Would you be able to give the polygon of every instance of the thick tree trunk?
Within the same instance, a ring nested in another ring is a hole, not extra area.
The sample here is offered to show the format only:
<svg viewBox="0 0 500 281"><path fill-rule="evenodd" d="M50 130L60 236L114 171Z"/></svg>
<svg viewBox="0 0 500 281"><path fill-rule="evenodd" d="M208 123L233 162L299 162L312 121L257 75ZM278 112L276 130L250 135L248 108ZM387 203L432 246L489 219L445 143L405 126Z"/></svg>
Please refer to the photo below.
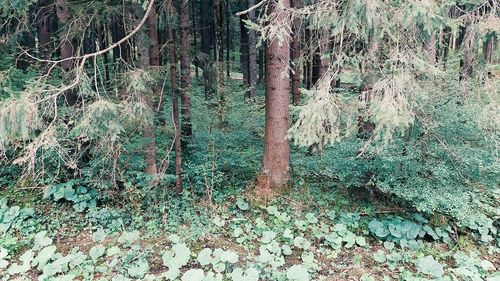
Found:
<svg viewBox="0 0 500 281"><path fill-rule="evenodd" d="M64 32L60 34L60 51L62 60L70 58L74 55L74 50L71 37L70 39L69 29ZM56 0L56 7L57 15L59 22L65 25L70 21L70 15L68 9L68 5L66 0ZM60 63L64 71L67 72L73 69L73 60L67 60Z"/></svg>
<svg viewBox="0 0 500 281"><path fill-rule="evenodd" d="M172 23L171 20L168 24L168 46L167 44L169 59L169 66L171 79L172 97L172 110L174 129L175 162L176 172L177 179L175 189L178 194L182 193L182 156L181 139L179 123L178 96L177 98L177 67L174 32L173 31ZM170 14L175 14L173 10ZM186 32L190 32L187 29ZM186 20L189 22L189 19Z"/></svg>
<svg viewBox="0 0 500 281"><path fill-rule="evenodd" d="M72 39L68 27L68 23L70 20L70 14L68 9L68 5L66 0L56 0L55 4L58 21L66 30L60 33L59 37L59 41L60 59L65 61L61 62L61 67L63 71L63 76L65 80L70 80L70 72L74 67L74 61L71 59L74 55L74 49ZM63 93L65 101L68 106L73 106L77 104L79 99L79 96L75 90L71 89Z"/></svg>
<svg viewBox="0 0 500 281"><path fill-rule="evenodd" d="M155 137L153 123L147 125L144 132L145 142L144 147L144 151L146 166L145 172L149 174L153 175L157 174L156 155L157 150ZM136 40L137 48L137 53L140 67L144 70L147 70L150 66L150 62L149 51L150 47L147 28L144 27L138 32ZM144 15L144 11L140 5L136 5L134 11L137 24ZM144 93L144 99L148 107L152 108L152 100L151 93Z"/></svg>
<svg viewBox="0 0 500 281"><path fill-rule="evenodd" d="M248 72L249 86L249 96L251 99L255 99L257 95L257 82L258 78L257 74L257 63L256 36L256 32L253 28L248 31L248 68L249 68ZM248 14L249 21L255 22L256 18L255 10L251 10ZM254 6L256 1L254 0L249 0L248 2L250 7Z"/></svg>
<svg viewBox="0 0 500 281"><path fill-rule="evenodd" d="M296 18L292 25L292 33L293 31L291 46L291 57L293 73L291 74L292 78L292 97L294 105L298 105L300 101L300 94L299 90L301 74L301 67L300 62L301 48L300 43L301 45L301 30L300 32L301 24L300 19ZM291 4L293 8L298 9L302 8L302 0L292 0Z"/></svg>
<svg viewBox="0 0 500 281"><path fill-rule="evenodd" d="M155 8L153 7L147 18L147 20L146 24L148 29L150 42L149 57L151 66L160 66L159 50L158 46L158 42L157 19L157 14Z"/></svg>
<svg viewBox="0 0 500 281"><path fill-rule="evenodd" d="M183 0L180 9L180 18L181 40L182 47L181 56L181 71L182 75L181 82L181 104L182 126L182 138L184 139L189 137L192 135L191 112L191 102L189 92L191 82L190 57L190 34L189 5L189 0Z"/></svg>
<svg viewBox="0 0 500 281"><path fill-rule="evenodd" d="M329 44L330 34L328 29L322 29L319 36L319 55L318 78L318 79L322 79L326 74L330 65L330 60L328 56L329 51Z"/></svg>
<svg viewBox="0 0 500 281"><path fill-rule="evenodd" d="M268 41L268 46L266 50L266 56L267 70L265 87L266 89L265 130L263 164L258 186L264 194L271 191L272 188L284 187L290 179L289 168L290 149L287 134L289 123L289 102L290 84L288 78L288 70L290 58L290 48L287 36L283 36L285 42L279 42L276 40ZM268 12L271 13L275 11L277 3L273 0L269 3ZM290 0L281 0L280 3L286 7L290 7ZM279 16L278 21L286 21L288 17L284 14Z"/></svg>
<svg viewBox="0 0 500 281"><path fill-rule="evenodd" d="M38 7L39 11L38 11L36 20L38 35L38 44L40 57L44 59L50 59L50 53L49 46L51 33L50 35L51 13L50 0L38 0Z"/></svg>

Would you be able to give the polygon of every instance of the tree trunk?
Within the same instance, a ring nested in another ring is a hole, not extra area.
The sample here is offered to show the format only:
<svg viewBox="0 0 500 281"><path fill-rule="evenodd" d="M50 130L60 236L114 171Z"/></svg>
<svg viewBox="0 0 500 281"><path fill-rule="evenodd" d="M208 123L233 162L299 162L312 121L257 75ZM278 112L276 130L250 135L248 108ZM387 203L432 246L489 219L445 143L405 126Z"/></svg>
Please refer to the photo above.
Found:
<svg viewBox="0 0 500 281"><path fill-rule="evenodd" d="M230 0L226 0L226 75L229 80L230 76L231 64L230 58L231 44L231 27L230 29L231 13Z"/></svg>
<svg viewBox="0 0 500 281"><path fill-rule="evenodd" d="M177 96L177 75L175 41L173 29L171 20L168 24L168 46L167 44L169 59L169 70L171 78L172 98L172 110L174 129L175 162L176 172L177 179L175 189L178 195L182 192L182 155L181 140L179 122L178 97ZM184 14L187 12L187 4L185 1L183 5L185 11L180 12ZM186 19L184 15L182 21L185 26L185 21L189 22L188 18ZM170 11L171 15L175 15L174 11ZM173 9L173 5L170 5L171 9ZM186 28L186 32L190 31ZM185 28L183 25L182 29ZM184 30L183 33L184 36Z"/></svg>
<svg viewBox="0 0 500 281"><path fill-rule="evenodd" d="M329 41L330 35L329 30L325 28L321 30L319 41L319 58L318 75L318 79L322 79L326 74L328 70L330 64L330 60L328 56L329 50Z"/></svg>
<svg viewBox="0 0 500 281"><path fill-rule="evenodd" d="M299 90L301 74L300 56L301 54L300 44L301 34L300 30L301 26L300 18L295 18L292 24L292 31L291 56L292 65L293 73L291 74L292 78L292 96L294 105L298 105L300 101L300 94ZM292 0L291 4L293 8L298 9L302 8L302 0Z"/></svg>
<svg viewBox="0 0 500 281"><path fill-rule="evenodd" d="M257 74L257 61L256 38L256 32L253 28L248 31L248 68L249 96L251 99L255 99L257 95L257 91L256 90L258 77ZM248 14L248 18L250 21L255 22L256 18L255 10L253 8ZM249 5L247 6L251 7L255 5L255 0L248 0Z"/></svg>
<svg viewBox="0 0 500 281"><path fill-rule="evenodd" d="M157 174L156 155L157 150L153 124L147 124L144 132L145 142L144 147L144 151L146 166L145 172L149 174L153 175ZM139 32L138 32L136 40L138 55L139 64L142 69L146 71L150 66L150 62L149 51L150 47L147 28L143 26ZM137 24L140 20L144 15L144 11L140 5L136 5L134 11ZM144 93L143 97L148 107L152 108L152 100L151 93Z"/></svg>
<svg viewBox="0 0 500 281"><path fill-rule="evenodd" d="M58 21L62 27L67 29L59 34L59 41L60 59L65 61L61 62L61 67L63 71L63 76L65 80L69 80L70 76L70 72L74 67L74 62L71 58L72 58L74 54L74 50L72 41L68 27L68 23L70 19L70 14L68 10L68 5L66 0L56 0L55 4ZM73 106L78 103L79 96L75 90L71 89L63 93L65 101L68 106Z"/></svg>
<svg viewBox="0 0 500 281"><path fill-rule="evenodd" d="M50 52L49 48L50 36L51 12L50 6L51 2L50 0L38 0L38 6L39 12L37 13L36 24L37 24L39 51L40 57L44 59L50 59Z"/></svg>
<svg viewBox="0 0 500 281"><path fill-rule="evenodd" d="M180 18L181 40L182 47L181 56L181 71L182 75L181 82L181 104L182 126L182 138L184 139L189 137L192 135L191 112L191 102L189 92L191 82L190 57L190 38L189 29L190 25L189 14L189 0L183 0L180 9Z"/></svg>
<svg viewBox="0 0 500 281"><path fill-rule="evenodd" d="M251 94L247 90L249 87L249 58L248 31L243 20L247 20L247 15L243 15L240 19L240 66L242 71L243 79L243 85L245 89L245 93L244 95L245 99L249 98Z"/></svg>
<svg viewBox="0 0 500 281"><path fill-rule="evenodd" d="M493 64L493 52L495 49L496 38L494 34L490 34L485 43L484 44L483 52L484 54L485 62L490 65Z"/></svg>
<svg viewBox="0 0 500 281"><path fill-rule="evenodd" d="M285 42L279 42L276 40L268 41L268 45L266 51L266 57L267 69L265 85L266 91L265 128L264 144L263 167L259 179L258 186L264 194L270 192L272 188L284 187L290 179L289 168L290 149L287 134L289 123L289 102L290 84L287 76L289 75L288 69L290 58L290 48L287 36L283 36ZM277 2L273 0L269 3L268 12L273 13L276 9ZM282 0L281 3L285 8L289 8L290 4L289 0ZM277 21L286 21L288 17L284 14L278 17Z"/></svg>
<svg viewBox="0 0 500 281"><path fill-rule="evenodd" d="M110 80L109 61L108 55L109 54L105 53L101 55L103 56L103 61L105 72L105 76L106 82L109 82ZM101 41L101 50L106 49L108 46L108 35L107 31L106 26L103 26L102 29L101 36L102 34Z"/></svg>
<svg viewBox="0 0 500 281"><path fill-rule="evenodd" d="M153 7L147 18L146 24L149 32L150 46L149 53L150 65L153 66L160 66L159 50L158 46L158 42L157 19L157 14L155 8Z"/></svg>
<svg viewBox="0 0 500 281"><path fill-rule="evenodd" d="M60 39L60 45L61 59L63 60L72 57L74 54L74 50L71 37L70 39L69 29L61 34ZM66 25L70 19L70 15L68 9L66 0L56 0L56 9L59 22ZM60 63L64 71L67 72L73 69L73 60L67 60ZM67 26L64 27L67 28Z"/></svg>
<svg viewBox="0 0 500 281"><path fill-rule="evenodd" d="M428 42L427 43L426 50L427 48L427 62L432 65L435 65L436 63L436 37L435 32L431 32L433 33L431 34Z"/></svg>
<svg viewBox="0 0 500 281"><path fill-rule="evenodd" d="M265 77L265 63L264 48L262 45L259 49L259 59L258 63L259 67L259 74L258 83L260 83L264 81Z"/></svg>
<svg viewBox="0 0 500 281"><path fill-rule="evenodd" d="M306 28L304 37L306 44L307 48L307 53L305 65L306 70L305 73L305 78L304 85L305 83L308 90L312 88L313 80L313 68L315 57L310 50L312 41L311 38L311 30L308 28Z"/></svg>
<svg viewBox="0 0 500 281"><path fill-rule="evenodd" d="M195 58L198 51L198 49L197 36L198 38L196 24L195 9L194 2L196 1L191 1L192 17L192 24L193 28L192 29L194 42L193 42L194 44ZM197 79L199 76L198 65L200 64L196 63L195 66L195 75Z"/></svg>
<svg viewBox="0 0 500 281"><path fill-rule="evenodd" d="M203 57L200 59L200 63L203 70L204 83L205 89L205 95L206 99L210 99L213 95L215 91L214 88L214 75L213 62L211 58L212 54L213 31L212 29L213 22L210 18L211 0L205 0L201 2L201 25L202 49Z"/></svg>

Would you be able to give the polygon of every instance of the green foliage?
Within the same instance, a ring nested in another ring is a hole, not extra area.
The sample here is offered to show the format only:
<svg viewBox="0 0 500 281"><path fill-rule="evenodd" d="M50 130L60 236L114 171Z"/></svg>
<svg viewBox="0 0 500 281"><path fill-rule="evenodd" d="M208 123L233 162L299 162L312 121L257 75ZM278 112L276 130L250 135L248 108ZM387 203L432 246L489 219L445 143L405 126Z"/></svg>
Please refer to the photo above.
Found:
<svg viewBox="0 0 500 281"><path fill-rule="evenodd" d="M426 256L419 259L418 259L416 264L419 271L425 274L432 276L436 278L440 278L444 274L444 270L442 265L438 262L431 256Z"/></svg>
<svg viewBox="0 0 500 281"><path fill-rule="evenodd" d="M410 220L406 220L396 216L390 216L381 221L374 218L368 225L370 231L374 236L387 241L392 241L398 243L402 248L407 247L415 250L419 248L423 245L422 239L427 238L438 241L450 242L450 235L451 229L449 226L437 228L430 226L425 219L420 216L415 216L419 221L415 222Z"/></svg>
<svg viewBox="0 0 500 281"><path fill-rule="evenodd" d="M44 194L44 198L53 198L54 202L63 199L73 203L73 206L76 211L81 212L85 211L88 208L92 208L96 206L97 198L97 192L94 188L89 189L86 187L81 185L81 181L75 179L71 179L70 181L63 183L52 185L46 186Z"/></svg>

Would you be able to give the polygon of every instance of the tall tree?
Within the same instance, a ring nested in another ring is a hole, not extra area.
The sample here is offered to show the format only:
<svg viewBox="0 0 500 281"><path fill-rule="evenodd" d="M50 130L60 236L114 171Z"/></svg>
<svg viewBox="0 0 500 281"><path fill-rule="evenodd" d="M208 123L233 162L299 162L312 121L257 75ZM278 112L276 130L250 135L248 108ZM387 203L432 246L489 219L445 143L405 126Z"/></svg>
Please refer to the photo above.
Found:
<svg viewBox="0 0 500 281"><path fill-rule="evenodd" d="M330 33L329 29L325 28L320 29L319 40L319 56L318 75L318 79L321 79L328 71L329 66L330 64L329 53Z"/></svg>
<svg viewBox="0 0 500 281"><path fill-rule="evenodd" d="M288 28L282 28L278 31L284 36L282 42L276 38L268 38L267 44L266 55L267 70L265 82L266 96L264 148L263 163L260 180L258 184L258 188L262 188L262 193L270 192L272 188L281 187L289 182L290 176L289 172L290 168L290 149L287 134L289 123L289 102L290 84L288 78L289 74L290 48L288 36ZM277 13L278 4L285 8L290 8L290 0L271 0L268 5L268 15L274 17L275 21L284 25L289 19L288 14L282 11Z"/></svg>
<svg viewBox="0 0 500 281"><path fill-rule="evenodd" d="M300 55L301 57L301 22L299 17L294 19L292 26L292 36L291 49L292 75L292 97L294 105L298 105L300 101L300 94L299 89L301 74ZM291 4L293 8L298 9L302 8L302 0L292 0Z"/></svg>
<svg viewBox="0 0 500 281"><path fill-rule="evenodd" d="M204 83L205 91L205 96L207 99L212 97L215 91L214 78L215 75L213 67L213 60L211 59L213 46L212 43L214 39L213 32L213 21L210 17L210 9L212 2L211 0L203 0L200 5L201 17L201 26L202 48L202 55L199 59L203 72Z"/></svg>
<svg viewBox="0 0 500 281"><path fill-rule="evenodd" d="M66 60L65 59L71 58L74 54L74 49L70 32L69 28L70 14L68 8L68 4L66 0L56 0L56 8L58 20L66 29L65 31L60 34L60 46L61 60L64 60L61 64L62 67L65 72L70 71L73 67L73 60Z"/></svg>
<svg viewBox="0 0 500 281"><path fill-rule="evenodd" d="M257 88L256 90L258 78L257 67L257 60L256 33L255 29L249 29L248 32L248 69L249 91L249 97L254 100L257 95ZM249 21L255 22L256 18L256 14L255 9L249 10L248 17ZM255 4L255 0L248 0L249 7L253 7Z"/></svg>
<svg viewBox="0 0 500 281"><path fill-rule="evenodd" d="M248 19L247 13L240 17L240 66L242 71L243 79L243 84L245 91L244 98L249 98L251 93L247 90L249 87L249 44L248 29L247 29L244 21ZM247 5L243 5L244 9L248 6ZM243 3L247 3L247 1L243 1Z"/></svg>
<svg viewBox="0 0 500 281"><path fill-rule="evenodd" d="M225 4L226 12L226 18L225 16L226 24L226 75L229 79L230 75L231 65L230 57L231 47L232 49L231 40L231 29L230 25L231 21L231 11L230 0L226 0Z"/></svg>
<svg viewBox="0 0 500 281"><path fill-rule="evenodd" d="M172 17L176 15L175 9L171 0L169 0L169 5L168 7L170 15L168 24L167 28L168 36L168 46L169 70L171 79L172 99L172 110L174 130L175 161L176 177L177 177L176 181L175 190L179 195L182 191L182 154L181 141L179 115L178 105L177 86L177 65L175 45L175 39L174 35Z"/></svg>
<svg viewBox="0 0 500 281"><path fill-rule="evenodd" d="M38 11L36 19L38 40L39 48L39 53L42 58L47 59L50 57L49 43L51 35L50 31L51 31L51 1L49 0L39 0L37 4L38 8Z"/></svg>
<svg viewBox="0 0 500 281"><path fill-rule="evenodd" d="M150 45L149 53L150 65L153 66L160 66L160 61L158 43L157 18L157 14L155 9L153 8L149 14L148 14L146 23L148 28Z"/></svg>
<svg viewBox="0 0 500 281"><path fill-rule="evenodd" d="M153 175L157 174L156 155L157 149L156 144L153 124L147 124L144 133L145 140L144 147L144 151L146 166L145 172ZM147 28L143 26L137 35L136 41L137 47L137 53L140 67L145 71L149 69L150 65L150 60L149 51L150 47ZM144 11L141 5L134 5L134 11L135 17L137 24L144 16ZM152 98L150 93L145 93L143 97L148 107L152 109Z"/></svg>
<svg viewBox="0 0 500 281"><path fill-rule="evenodd" d="M180 11L180 16L181 46L182 44L181 53L181 71L182 75L181 80L181 100L182 130L182 135L183 139L192 135L191 112L191 100L189 95L189 91L191 82L190 57L190 31L189 8L189 0L182 0Z"/></svg>

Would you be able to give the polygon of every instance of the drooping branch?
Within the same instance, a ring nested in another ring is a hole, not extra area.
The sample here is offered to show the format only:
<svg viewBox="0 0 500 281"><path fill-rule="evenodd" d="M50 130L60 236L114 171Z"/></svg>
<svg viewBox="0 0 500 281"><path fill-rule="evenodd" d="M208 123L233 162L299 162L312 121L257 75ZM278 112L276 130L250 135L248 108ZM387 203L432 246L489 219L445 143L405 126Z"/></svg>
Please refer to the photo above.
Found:
<svg viewBox="0 0 500 281"><path fill-rule="evenodd" d="M24 51L28 56L38 61L42 62L51 63L56 65L63 62L71 60L80 60L84 61L91 58L101 55L108 52L122 44L129 39L138 32L145 23L154 5L154 0L150 0L150 2L144 15L144 16L136 27L127 35L118 41L110 45L106 48L92 53L86 54L79 56L74 56L59 60L53 60L41 59L31 55L26 51Z"/></svg>

